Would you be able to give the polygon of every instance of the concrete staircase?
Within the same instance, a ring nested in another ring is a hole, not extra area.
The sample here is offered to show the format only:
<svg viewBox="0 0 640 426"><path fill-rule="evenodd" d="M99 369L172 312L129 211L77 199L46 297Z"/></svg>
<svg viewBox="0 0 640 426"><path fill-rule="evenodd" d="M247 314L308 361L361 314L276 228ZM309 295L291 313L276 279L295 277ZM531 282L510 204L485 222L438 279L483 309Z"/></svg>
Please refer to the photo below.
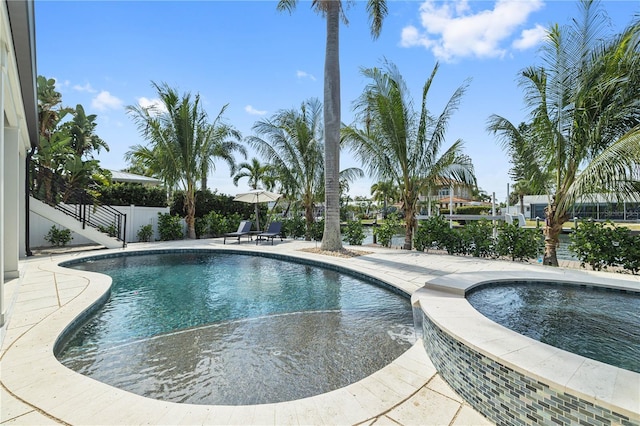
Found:
<svg viewBox="0 0 640 426"><path fill-rule="evenodd" d="M84 223L60 210L50 206L35 198L30 195L30 211L54 222L66 228L95 242L108 248L118 248L123 247L123 242L100 231L96 228L89 226Z"/></svg>

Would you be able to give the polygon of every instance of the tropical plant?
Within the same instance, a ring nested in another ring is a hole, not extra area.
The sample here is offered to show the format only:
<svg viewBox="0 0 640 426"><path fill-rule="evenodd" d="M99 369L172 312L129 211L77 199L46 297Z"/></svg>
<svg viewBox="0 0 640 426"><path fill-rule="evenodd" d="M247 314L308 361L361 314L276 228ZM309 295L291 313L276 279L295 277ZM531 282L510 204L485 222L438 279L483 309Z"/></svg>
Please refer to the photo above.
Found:
<svg viewBox="0 0 640 426"><path fill-rule="evenodd" d="M83 105L78 104L73 112L73 119L63 125L71 137L70 144L77 157L84 157L88 159L93 159L93 151L99 152L102 147L109 152L109 147L106 142L99 137L95 132L97 125L95 121L98 115L94 114L86 115Z"/></svg>
<svg viewBox="0 0 640 426"><path fill-rule="evenodd" d="M273 189L275 182L273 170L274 172L275 168L269 164L261 164L259 160L255 157L249 162L243 162L238 165L236 174L233 177L233 182L236 187L238 184L239 180L246 177L248 180L249 187L253 190L257 190L262 182L266 190ZM259 203L255 203L254 206L256 219L259 216Z"/></svg>
<svg viewBox="0 0 640 426"><path fill-rule="evenodd" d="M71 234L71 230L63 228L59 230L54 224L44 238L46 241L52 244L52 246L66 246L73 238Z"/></svg>
<svg viewBox="0 0 640 426"><path fill-rule="evenodd" d="M325 179L325 225L322 241L322 250L339 251L342 247L340 232L340 132L341 121L339 47L339 36L340 18L347 22L343 9L343 2L339 0L329 1L313 0L310 5L326 19L326 41L324 79L324 125L325 147L324 151ZM375 39L379 36L384 18L387 14L386 0L367 0L367 9L370 19L371 34ZM293 12L299 0L279 0L277 10Z"/></svg>
<svg viewBox="0 0 640 426"><path fill-rule="evenodd" d="M496 243L496 252L498 256L503 256L508 257L513 261L518 260L525 261L529 259L535 259L542 252L544 243L541 235L539 229L529 229L520 227L516 224L503 223L497 236Z"/></svg>
<svg viewBox="0 0 640 426"><path fill-rule="evenodd" d="M397 234L401 226L399 217L396 213L392 213L387 216L386 220L379 225L373 228L373 233L377 242L384 247L390 247L392 241L392 237Z"/></svg>
<svg viewBox="0 0 640 426"><path fill-rule="evenodd" d="M66 201L72 193L81 190L95 190L101 184L107 184L110 177L108 172L99 168L99 161L94 159L91 154L93 150L108 149L108 145L95 134L95 115L86 116L83 106L78 104L75 110L61 106L62 98L55 88L55 80L39 76L37 80L38 102L38 109L40 124L39 144L30 163L32 179L31 186L33 195L50 204L54 204L62 200ZM63 121L69 112L74 116L70 121Z"/></svg>
<svg viewBox="0 0 640 426"><path fill-rule="evenodd" d="M437 249L445 249L448 244L451 231L449 224L442 216L432 216L420 222L415 232L414 243L416 250L421 251L427 251L432 248Z"/></svg>
<svg viewBox="0 0 640 426"><path fill-rule="evenodd" d="M165 83L159 84L152 81L152 86L156 90L162 106L143 107L139 105L126 107L136 124L141 135L149 142L149 146L136 145L126 154L126 158L134 164L141 164L155 175L160 177L170 189L178 185L184 190L184 212L188 230L188 238L196 239L195 224L195 194L198 181L203 175L203 171L209 169L213 148L216 144L215 131L216 126L209 123L198 94L193 97L188 92L181 95ZM223 107L216 121L224 111Z"/></svg>
<svg viewBox="0 0 640 426"><path fill-rule="evenodd" d="M148 224L146 225L141 226L137 233L137 237L139 242L150 242L153 235L153 226L150 224Z"/></svg>
<svg viewBox="0 0 640 426"><path fill-rule="evenodd" d="M461 231L467 235L469 243L467 247L467 254L470 254L475 257L492 257L494 253L493 228L493 224L489 221L484 219L467 223Z"/></svg>
<svg viewBox="0 0 640 426"><path fill-rule="evenodd" d="M607 18L599 3L591 0L580 0L579 5L581 16L570 25L562 27L555 25L549 28L542 52L544 66L527 68L522 72L521 83L525 90L525 103L531 110L531 139L524 138L523 143L531 155L527 167L544 175L551 175L552 179L545 184L550 203L545 210L546 219L544 264L558 266L556 250L563 224L568 218L568 211L579 197L588 197L600 192L614 199L640 199L638 168L640 161L640 102L640 21L637 16L620 34L608 38L604 33ZM516 129L509 121L494 114L489 120L489 130L508 140Z"/></svg>
<svg viewBox="0 0 640 426"><path fill-rule="evenodd" d="M596 222L589 220L584 221L580 221L570 236L569 250L575 253L583 268L588 263L593 270L601 270L617 266L620 260L627 233L629 232L628 228L622 227L618 227L609 221L603 222Z"/></svg>
<svg viewBox="0 0 640 426"><path fill-rule="evenodd" d="M303 237L306 233L305 230L306 228L305 221L300 215L294 215L291 217L283 220L283 231L286 237L292 238L294 239Z"/></svg>
<svg viewBox="0 0 640 426"><path fill-rule="evenodd" d="M243 162L237 165L237 171L233 177L233 182L236 187L240 179L247 178L249 187L254 190L259 188L261 183L263 184L264 188L269 190L273 189L273 184L272 173L273 167L269 164L261 164L259 160L255 157L249 162Z"/></svg>
<svg viewBox="0 0 640 426"><path fill-rule="evenodd" d="M314 219L313 209L317 194L321 192L323 181L323 135L321 109L321 103L316 99L311 99L302 103L300 110L291 109L279 111L269 119L260 121L254 124L253 128L257 136L252 136L247 139L248 143L252 146L276 168L280 180L289 190L292 196L301 200L305 212L306 228L306 239L311 240L311 230Z"/></svg>
<svg viewBox="0 0 640 426"><path fill-rule="evenodd" d="M405 222L405 239L404 248L410 250L412 246L413 231L416 225L415 214L420 193L429 193L444 178L452 179L465 184L476 184L471 159L462 153L463 142L459 139L438 157L445 135L449 119L457 108L466 86L458 87L439 116L433 117L427 108L427 96L438 69L437 63L423 88L420 113L416 114L406 85L397 67L386 60L384 69L376 68L363 69L361 73L371 81L355 104L356 117L364 126L363 130L353 126L343 128L343 137L363 163L367 165L370 174L383 181L392 181L400 190Z"/></svg>
<svg viewBox="0 0 640 426"><path fill-rule="evenodd" d="M389 180L390 181L381 181L374 183L371 187L371 194L374 198L374 200L383 203L383 217L386 218L389 201L394 201L399 198L399 192L396 186L393 181Z"/></svg>
<svg viewBox="0 0 640 426"><path fill-rule="evenodd" d="M361 245L365 238L362 222L358 220L354 221L348 221L344 233L344 241L351 245Z"/></svg>
<svg viewBox="0 0 640 426"><path fill-rule="evenodd" d="M231 175L235 174L236 166L234 153L237 152L246 159L247 155L245 147L241 144L242 136L240 132L232 126L224 122L222 116L228 105L224 105L218 114L211 124L207 125L205 138L206 142L202 146L198 156L200 162L201 174L201 178L200 190L207 190L207 178L209 170L215 170L215 160L220 159L226 162L230 170Z"/></svg>
<svg viewBox="0 0 640 426"><path fill-rule="evenodd" d="M183 226L180 220L180 216L164 213L158 213L158 230L160 237L160 241L165 241L182 239L184 236Z"/></svg>

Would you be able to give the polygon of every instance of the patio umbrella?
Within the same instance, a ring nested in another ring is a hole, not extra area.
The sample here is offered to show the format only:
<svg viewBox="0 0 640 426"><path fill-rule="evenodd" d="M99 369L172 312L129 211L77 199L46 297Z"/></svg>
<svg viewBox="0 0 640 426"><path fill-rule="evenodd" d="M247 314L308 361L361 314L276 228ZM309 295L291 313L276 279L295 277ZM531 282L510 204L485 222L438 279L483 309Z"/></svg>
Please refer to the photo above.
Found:
<svg viewBox="0 0 640 426"><path fill-rule="evenodd" d="M246 203L255 204L256 224L258 230L260 230L259 221L258 203L268 202L275 201L283 195L275 193L262 189L256 189L245 193L241 193L237 194L233 201L245 202Z"/></svg>

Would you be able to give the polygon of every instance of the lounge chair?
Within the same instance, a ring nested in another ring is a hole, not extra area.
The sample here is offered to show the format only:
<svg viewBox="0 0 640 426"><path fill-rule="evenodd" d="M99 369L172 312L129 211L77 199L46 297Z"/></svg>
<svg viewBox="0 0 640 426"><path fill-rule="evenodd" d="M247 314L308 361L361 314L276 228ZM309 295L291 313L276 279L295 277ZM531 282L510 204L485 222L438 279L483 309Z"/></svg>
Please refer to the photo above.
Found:
<svg viewBox="0 0 640 426"><path fill-rule="evenodd" d="M224 237L223 244L226 244L226 238L238 237L237 238L239 244L241 236L247 236L251 240L251 233L252 221L241 221L239 225L238 230L235 232L225 234Z"/></svg>
<svg viewBox="0 0 640 426"><path fill-rule="evenodd" d="M260 233L256 235L256 246L260 240L267 240L271 239L273 245L275 237L280 237L282 242L283 238L281 228L282 230L282 222L271 222L267 230L267 231Z"/></svg>

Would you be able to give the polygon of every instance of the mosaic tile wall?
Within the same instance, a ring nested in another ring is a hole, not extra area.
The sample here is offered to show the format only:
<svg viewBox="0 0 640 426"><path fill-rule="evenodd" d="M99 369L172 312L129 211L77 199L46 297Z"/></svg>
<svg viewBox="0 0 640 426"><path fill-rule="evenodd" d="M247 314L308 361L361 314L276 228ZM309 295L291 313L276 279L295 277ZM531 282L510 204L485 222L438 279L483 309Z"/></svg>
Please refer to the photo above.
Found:
<svg viewBox="0 0 640 426"><path fill-rule="evenodd" d="M588 426L613 425L638 426L640 423L625 416L562 391L550 387L546 384L524 375L487 357L457 341L439 328L423 312L423 329L425 349L442 377L469 403L477 410L499 425L583 425Z"/></svg>

